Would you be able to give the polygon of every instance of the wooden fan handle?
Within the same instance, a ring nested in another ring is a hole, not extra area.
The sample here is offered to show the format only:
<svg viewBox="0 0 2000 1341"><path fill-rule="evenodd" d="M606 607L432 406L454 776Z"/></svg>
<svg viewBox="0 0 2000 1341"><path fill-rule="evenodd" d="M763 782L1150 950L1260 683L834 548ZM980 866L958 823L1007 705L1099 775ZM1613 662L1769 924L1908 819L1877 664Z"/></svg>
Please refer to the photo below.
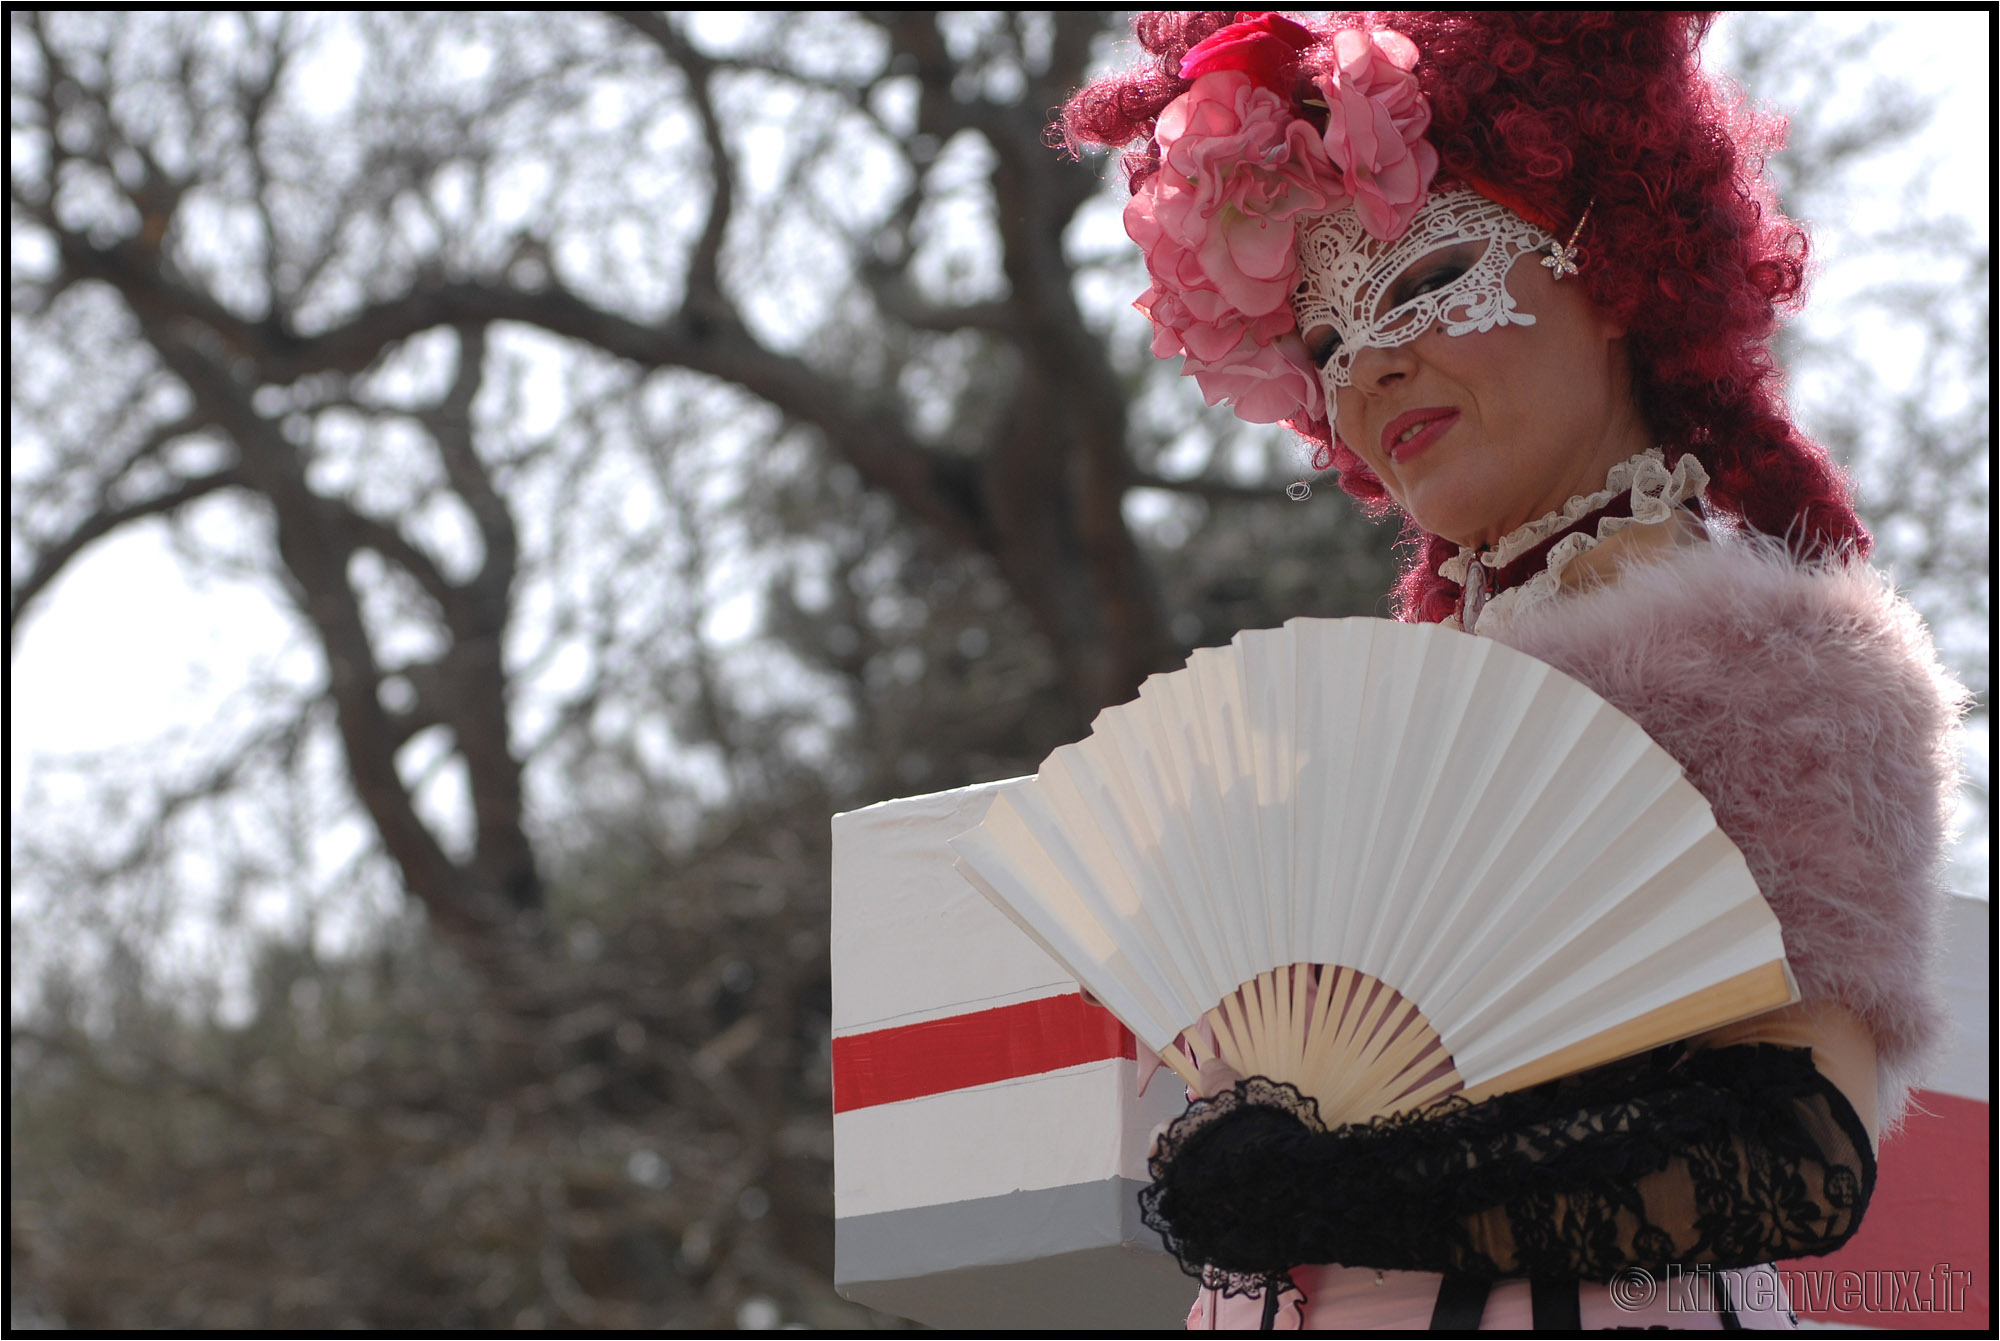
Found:
<svg viewBox="0 0 2000 1341"><path fill-rule="evenodd" d="M1466 1089L1466 1096L1473 1101L1525 1088L1609 1062L1787 1005L1800 998L1785 961L1777 960L1741 973L1694 995L1671 1003Z"/></svg>

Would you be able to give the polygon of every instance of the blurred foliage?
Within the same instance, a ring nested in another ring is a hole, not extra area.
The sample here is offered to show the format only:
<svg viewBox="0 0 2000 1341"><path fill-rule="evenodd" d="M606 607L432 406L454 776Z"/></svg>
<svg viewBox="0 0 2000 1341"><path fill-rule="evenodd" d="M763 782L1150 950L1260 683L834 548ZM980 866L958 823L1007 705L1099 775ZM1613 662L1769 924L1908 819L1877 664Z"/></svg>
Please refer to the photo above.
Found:
<svg viewBox="0 0 2000 1341"><path fill-rule="evenodd" d="M827 815L875 800L1024 773L1138 676L1249 626L1383 609L1394 539L1332 494L1289 504L1295 447L1210 409L1146 351L1139 262L1117 227L1118 192L1041 145L1044 116L1086 67L1122 59L1103 16L905 12L867 16L12 14L11 639L90 546L127 529L161 527L196 582L247 585L285 614L288 641L244 654L212 716L121 754L35 762L10 834L15 975L10 1064L10 1317L17 1328L894 1327L832 1292ZM1856 469L1882 546L1983 693L1986 595L1986 242L1938 222L1922 235L1940 263L1841 308L1918 332L1923 377L1894 388L1831 333L1787 345L1803 413ZM1800 24L1743 17L1725 56L1761 96L1800 112L1781 184L1808 218L1922 123L1909 99L1883 93L1863 117L1812 81L1848 60L1803 59Z"/></svg>
<svg viewBox="0 0 2000 1341"><path fill-rule="evenodd" d="M76 985L52 978L42 1008L13 1031L10 1206L17 1325L32 1325L18 1298L71 1325L110 1329L730 1328L747 1302L767 1299L787 1318L820 1328L868 1327L884 1321L833 1298L824 1283L831 1271L824 859L793 836L824 831L804 815L749 840L720 841L672 871L672 895L558 920L559 953L538 959L534 1007L507 1017L485 1010L461 963L408 919L371 955L331 963L274 942L258 951L252 1018L238 1025L192 1020L160 1003L135 969L115 984L113 1028L93 1034L80 1024Z"/></svg>

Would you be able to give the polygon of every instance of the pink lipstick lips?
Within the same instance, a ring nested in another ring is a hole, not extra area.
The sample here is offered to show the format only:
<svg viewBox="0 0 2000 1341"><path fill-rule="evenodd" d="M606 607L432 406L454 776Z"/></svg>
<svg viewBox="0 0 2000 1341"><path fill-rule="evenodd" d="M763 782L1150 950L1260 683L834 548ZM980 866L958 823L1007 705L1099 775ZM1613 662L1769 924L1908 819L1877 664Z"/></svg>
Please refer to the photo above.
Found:
<svg viewBox="0 0 2000 1341"><path fill-rule="evenodd" d="M1383 452L1393 461L1400 463L1410 459L1429 447L1460 418L1460 412L1449 407L1427 407L1406 412L1393 419L1383 430L1380 441Z"/></svg>

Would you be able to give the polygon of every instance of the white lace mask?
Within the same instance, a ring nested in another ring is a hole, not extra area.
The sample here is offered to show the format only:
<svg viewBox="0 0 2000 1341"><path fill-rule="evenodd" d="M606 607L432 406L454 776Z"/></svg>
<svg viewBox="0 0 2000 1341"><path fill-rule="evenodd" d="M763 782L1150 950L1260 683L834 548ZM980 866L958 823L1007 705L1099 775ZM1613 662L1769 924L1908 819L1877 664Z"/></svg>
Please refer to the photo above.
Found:
<svg viewBox="0 0 2000 1341"><path fill-rule="evenodd" d="M1441 323L1447 336L1489 331L1504 324L1532 325L1535 317L1518 311L1505 282L1514 261L1555 241L1506 207L1462 186L1433 195L1399 238L1385 242L1366 232L1352 208L1316 218L1301 226L1297 243L1304 279L1292 302L1300 333L1331 325L1339 340L1319 371L1330 425L1334 421L1337 390L1351 386L1351 366L1360 349L1388 349L1411 342Z"/></svg>

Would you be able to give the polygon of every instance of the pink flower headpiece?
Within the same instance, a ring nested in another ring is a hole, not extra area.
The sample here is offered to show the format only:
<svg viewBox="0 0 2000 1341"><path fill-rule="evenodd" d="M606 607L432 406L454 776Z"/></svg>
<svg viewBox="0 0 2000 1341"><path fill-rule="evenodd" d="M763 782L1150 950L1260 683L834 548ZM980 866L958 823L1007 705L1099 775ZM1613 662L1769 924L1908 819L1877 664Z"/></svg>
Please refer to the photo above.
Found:
<svg viewBox="0 0 2000 1341"><path fill-rule="evenodd" d="M1135 191L1123 214L1127 233L1142 247L1152 284L1135 304L1155 325L1152 351L1160 357L1185 354L1184 374L1195 376L1211 406L1228 400L1241 418L1257 423L1325 417L1320 380L1300 338L1289 300L1301 277L1295 246L1296 220L1352 207L1368 232L1384 241L1400 235L1423 204L1439 163L1435 148L1422 138L1430 123L1430 107L1412 72L1419 54L1411 40L1395 32L1340 29L1325 37L1279 14L1269 13L1221 29L1187 52L1179 72L1192 86L1160 112L1155 133L1161 168ZM1330 47L1336 70L1315 80L1329 113L1324 133L1301 115L1293 100L1300 54L1316 44Z"/></svg>

